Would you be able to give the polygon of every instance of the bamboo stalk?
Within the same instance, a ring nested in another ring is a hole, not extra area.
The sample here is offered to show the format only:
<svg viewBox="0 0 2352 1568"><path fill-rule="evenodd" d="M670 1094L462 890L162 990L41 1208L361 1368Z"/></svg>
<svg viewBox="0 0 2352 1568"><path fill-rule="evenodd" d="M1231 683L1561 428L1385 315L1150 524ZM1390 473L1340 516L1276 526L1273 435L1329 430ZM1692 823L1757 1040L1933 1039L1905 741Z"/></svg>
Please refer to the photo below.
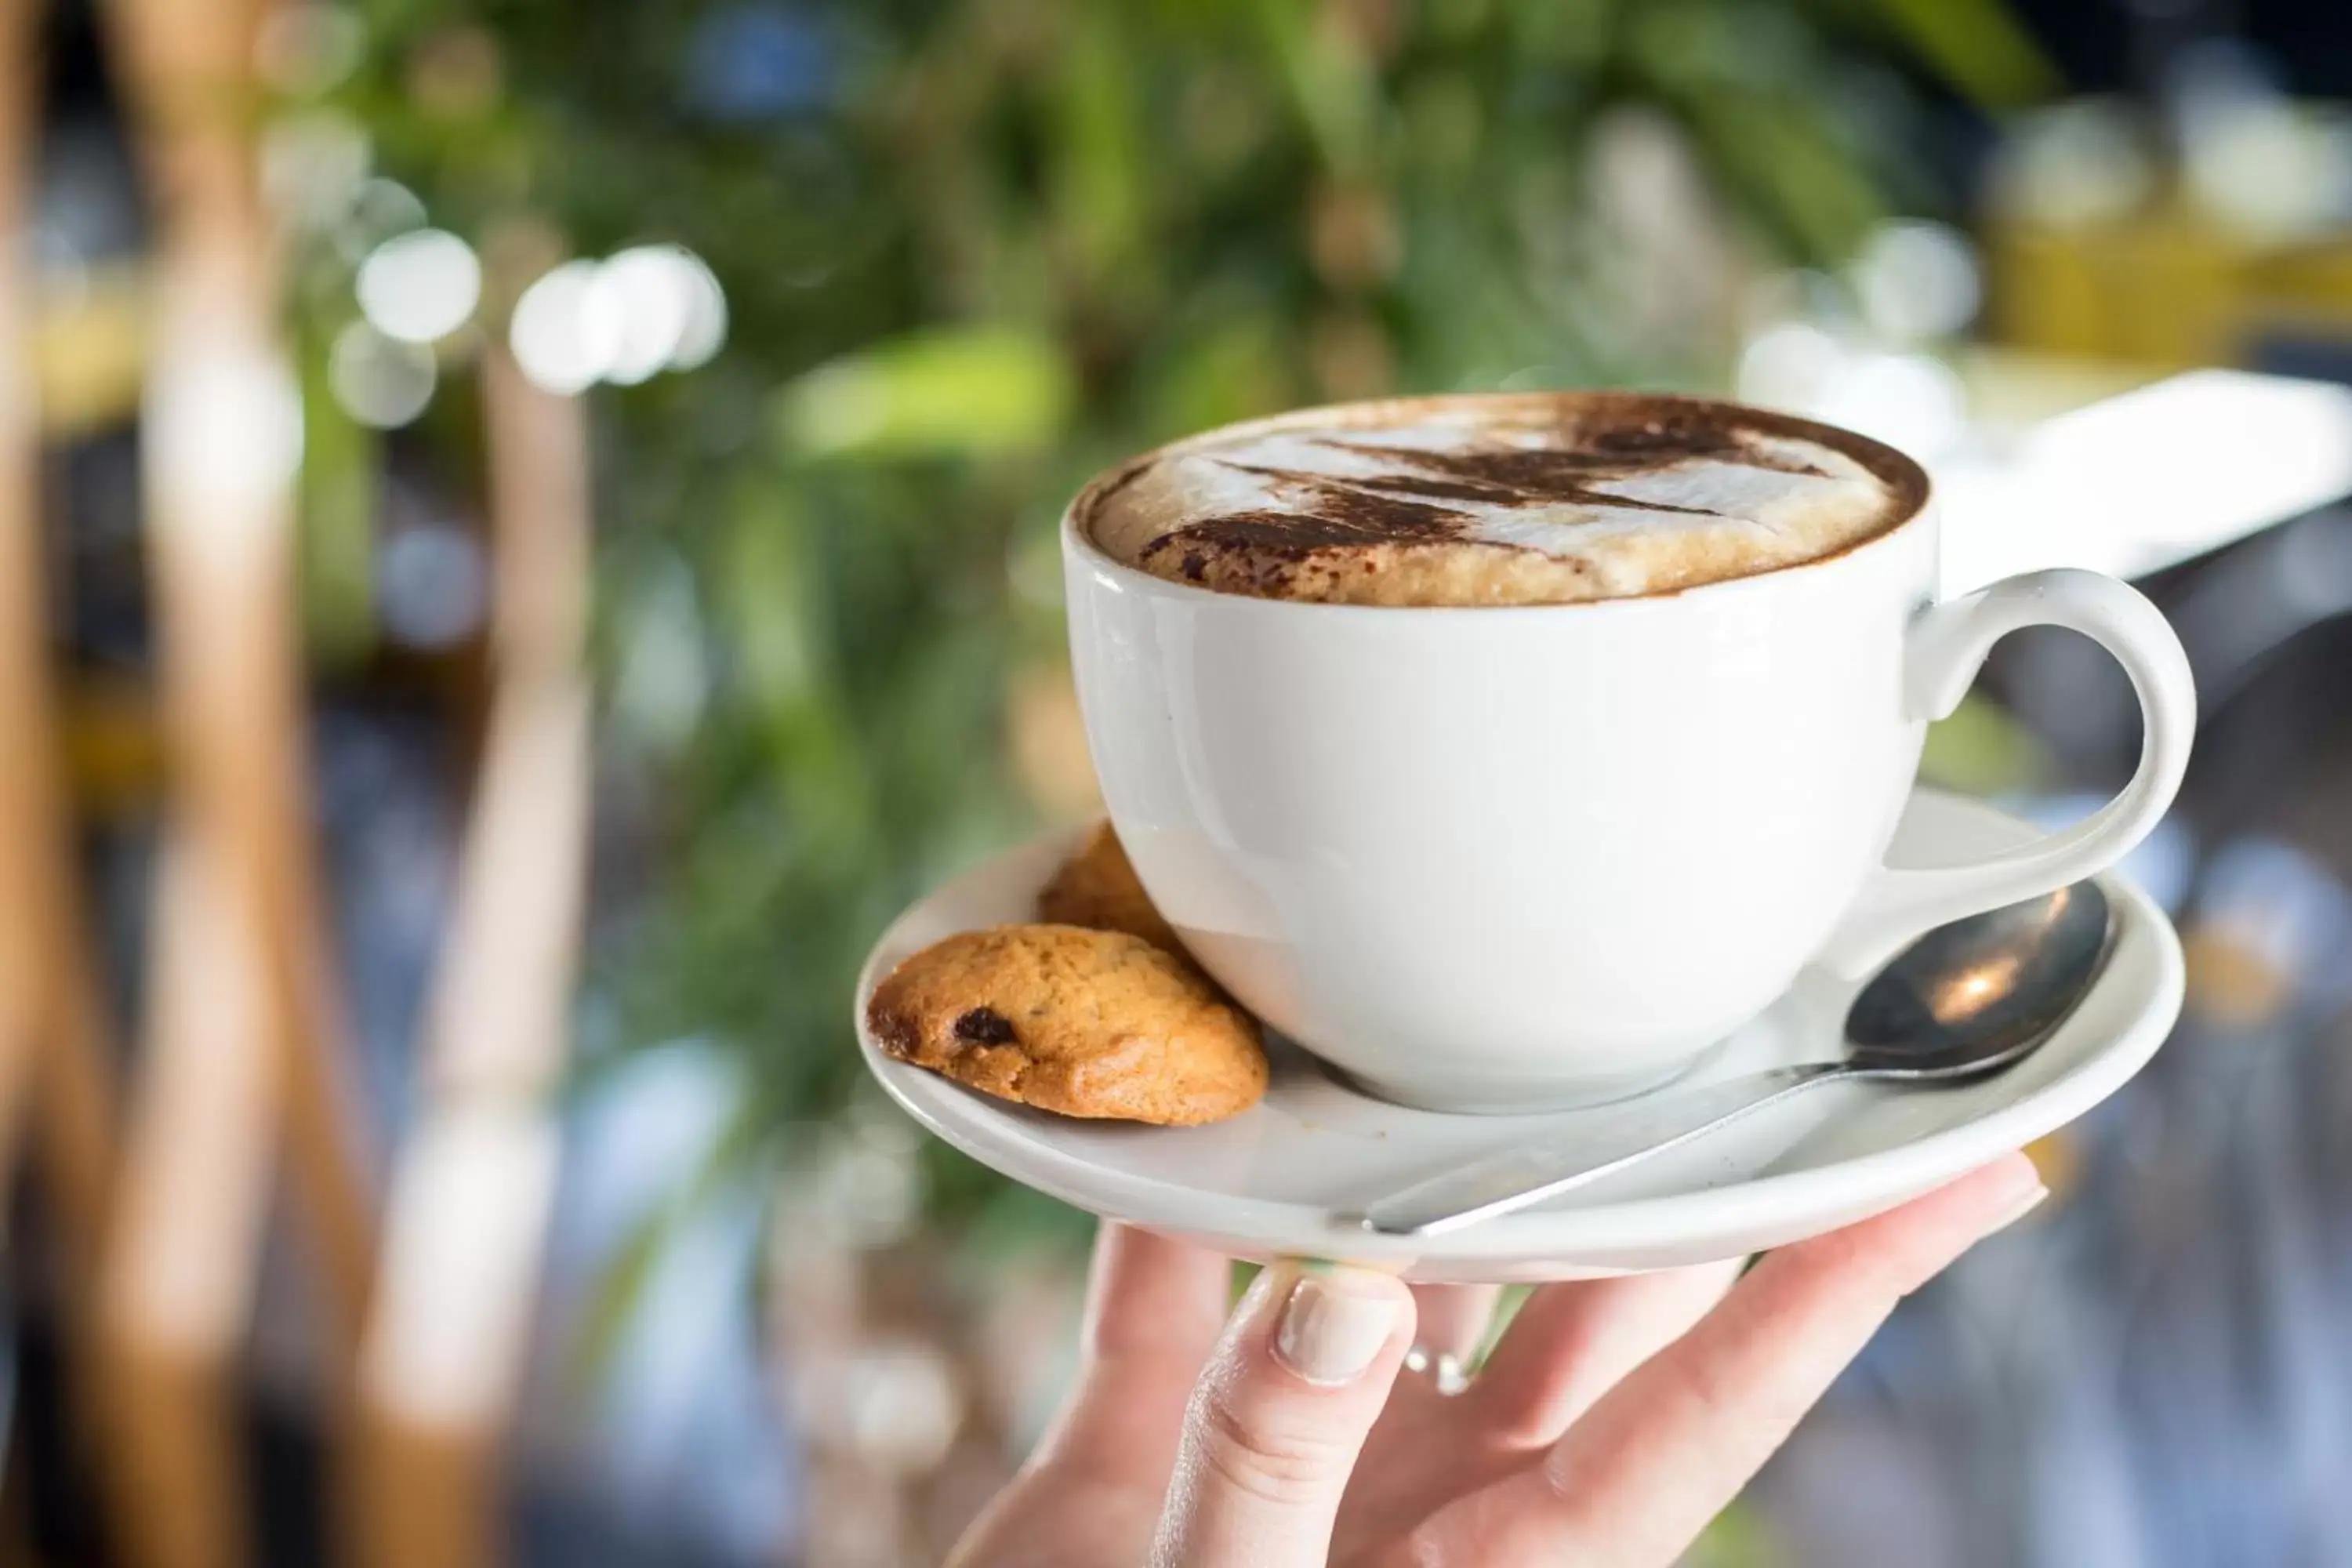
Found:
<svg viewBox="0 0 2352 1568"><path fill-rule="evenodd" d="M252 853L221 804L216 753L228 729L216 715L226 700L251 707L230 656L249 639L225 621L265 608L249 590L217 606L218 588L190 585L191 563L203 561L194 532L215 517L233 561L210 569L247 574L276 489L249 433L214 454L205 448L228 432L202 426L208 406L249 420L266 359L249 335L263 285L247 254L255 216L221 133L154 103L177 68L155 37L152 6L117 8L164 221L154 268L158 304L143 441L154 586L164 640L163 702L193 788L176 813L159 889L148 1040L105 1279L107 1482L117 1545L136 1568L232 1568L250 1553L236 1427L236 1376L268 1205L266 1177L276 1097L268 960ZM265 765L272 753L262 737L253 758Z"/></svg>
<svg viewBox="0 0 2352 1568"><path fill-rule="evenodd" d="M361 1366L366 1456L356 1536L367 1568L481 1568L499 1560L496 1461L525 1369L541 1238L553 1185L558 1135L547 1104L564 1061L584 883L589 806L589 696L579 658L588 575L590 499L585 421L580 403L534 387L502 350L490 349L483 367L495 564L494 697L456 906L427 1013L427 1104L415 1144L402 1153L394 1182L385 1260Z"/></svg>
<svg viewBox="0 0 2352 1568"><path fill-rule="evenodd" d="M105 1292L107 1478L114 1489L113 1519L126 1560L143 1568L236 1568L250 1558L236 1371L250 1315L268 1203L276 1078L265 1045L265 1004L250 928L226 903L215 864L192 832L174 835L159 879L148 1037L141 1096L134 1110Z"/></svg>
<svg viewBox="0 0 2352 1568"><path fill-rule="evenodd" d="M43 543L38 393L34 370L35 295L26 258L37 108L39 5L0 6L0 235L11 240L0 252L0 754L10 759L0 773L0 1171L13 1170L20 1111L33 1108L35 1154L61 1219L68 1284L79 1290L95 1268L114 1156L113 1050L91 959L73 851L75 830L62 783L46 591L50 579Z"/></svg>
<svg viewBox="0 0 2352 1568"><path fill-rule="evenodd" d="M254 933L245 960L256 963L294 1184L322 1284L331 1340L346 1356L355 1348L374 1268L374 1219L364 1144L345 1081L349 1070L340 1005L325 952L309 794L301 669L292 582L292 479L299 447L299 408L275 336L276 268L272 236L257 185L251 132L253 44L266 5L255 0L114 0L126 83L163 215L145 443L151 564L163 642L166 723L186 787L187 819L216 865L225 909Z"/></svg>
<svg viewBox="0 0 2352 1568"><path fill-rule="evenodd" d="M344 1089L345 1049L317 889L293 578L292 497L300 427L293 384L275 340L277 261L255 174L251 59L263 5L252 0L113 0L118 56L161 218L142 435L150 574L162 644L161 702L182 789L173 821L176 881L163 910L151 1041L109 1276L112 1481L122 1546L137 1568L235 1568L253 1544L242 1508L236 1373L252 1310L275 1152L282 1143L326 1318L326 1416L331 1432L348 1432L359 1321L373 1281L374 1224L364 1152Z"/></svg>
<svg viewBox="0 0 2352 1568"><path fill-rule="evenodd" d="M562 1068L584 879L588 807L588 694L581 665L589 567L591 503L585 412L578 399L549 393L531 384L502 348L485 350L482 365L492 540L492 703L453 922L426 1016L429 1087L436 1101L541 1099Z"/></svg>

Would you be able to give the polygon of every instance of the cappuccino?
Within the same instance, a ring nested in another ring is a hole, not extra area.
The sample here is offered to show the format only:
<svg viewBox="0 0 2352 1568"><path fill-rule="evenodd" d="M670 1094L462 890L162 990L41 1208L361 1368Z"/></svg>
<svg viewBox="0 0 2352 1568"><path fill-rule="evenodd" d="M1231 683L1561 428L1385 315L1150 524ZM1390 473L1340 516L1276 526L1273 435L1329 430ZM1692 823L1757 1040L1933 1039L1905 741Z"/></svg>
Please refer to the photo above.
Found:
<svg viewBox="0 0 2352 1568"><path fill-rule="evenodd" d="M1346 405L1229 427L1152 453L1105 476L1079 500L1079 526L1111 557L1157 576L1229 593L1290 600L1391 605L1482 605L1566 603L1666 593L1782 568L1837 553L1905 521L1925 500L1916 468L1871 441L1793 418L1731 405L1635 394L1576 393L1423 398Z"/></svg>

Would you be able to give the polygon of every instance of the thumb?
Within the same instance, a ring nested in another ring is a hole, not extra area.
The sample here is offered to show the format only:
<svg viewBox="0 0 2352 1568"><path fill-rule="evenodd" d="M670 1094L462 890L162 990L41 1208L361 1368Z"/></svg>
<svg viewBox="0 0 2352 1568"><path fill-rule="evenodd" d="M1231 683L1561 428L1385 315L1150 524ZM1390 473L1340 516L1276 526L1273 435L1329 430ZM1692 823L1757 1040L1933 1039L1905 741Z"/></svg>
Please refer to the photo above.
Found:
<svg viewBox="0 0 2352 1568"><path fill-rule="evenodd" d="M1382 1409L1414 1332L1414 1302L1402 1281L1369 1270L1286 1261L1265 1268L1244 1296L1193 1393L1153 1561L1156 1568L1233 1568L1243 1563L1290 1568L1325 1563L1336 1513L1364 1439Z"/></svg>

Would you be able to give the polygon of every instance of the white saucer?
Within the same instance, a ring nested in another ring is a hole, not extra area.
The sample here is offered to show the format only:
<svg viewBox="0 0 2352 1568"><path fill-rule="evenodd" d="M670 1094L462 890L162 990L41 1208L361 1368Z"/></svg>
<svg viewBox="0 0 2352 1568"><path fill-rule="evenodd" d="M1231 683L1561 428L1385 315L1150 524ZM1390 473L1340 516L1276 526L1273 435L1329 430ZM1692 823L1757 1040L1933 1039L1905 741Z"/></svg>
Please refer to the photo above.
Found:
<svg viewBox="0 0 2352 1568"><path fill-rule="evenodd" d="M1745 1255L1843 1226L1896 1205L2063 1126L2114 1093L2151 1058L2179 1014L2184 987L2180 947L2167 920L2142 890L2113 872L2101 879L2118 921L2113 955L2094 990L2050 1041L2017 1068L1988 1081L1955 1089L1824 1088L1539 1208L1435 1237L1372 1237L1332 1218L1381 1193L1525 1135L1581 1120L1601 1127L1624 1106L1511 1118L1419 1112L1373 1100L1343 1084L1294 1046L1273 1040L1274 1080L1262 1105L1223 1124L1180 1130L1065 1119L994 1100L883 1055L862 1028L866 1000L878 978L917 949L961 930L1034 919L1034 893L1075 843L1075 834L1056 832L994 858L923 899L891 925L868 958L856 997L866 1061L890 1095L929 1130L994 1170L1087 1211L1195 1239L1241 1258L1304 1255L1366 1261L1426 1281L1538 1280L1642 1271ZM1811 973L1683 1080L1691 1084L1769 1065L1834 1057L1852 986ZM2032 830L1984 805L1921 789L1910 802L1891 859L1905 866L1964 859L2027 837Z"/></svg>

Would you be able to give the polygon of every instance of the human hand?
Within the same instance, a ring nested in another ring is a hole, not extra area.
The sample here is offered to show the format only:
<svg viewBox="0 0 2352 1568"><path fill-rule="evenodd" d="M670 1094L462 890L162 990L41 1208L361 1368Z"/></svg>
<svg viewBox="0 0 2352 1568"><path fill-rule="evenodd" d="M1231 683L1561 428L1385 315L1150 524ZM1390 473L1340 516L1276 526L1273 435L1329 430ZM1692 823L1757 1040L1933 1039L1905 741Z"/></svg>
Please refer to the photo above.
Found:
<svg viewBox="0 0 2352 1568"><path fill-rule="evenodd" d="M1898 1302L1980 1237L2020 1216L2045 1194L2030 1161L2014 1154L1892 1213L1769 1254L1734 1285L1735 1264L1541 1288L1528 1300L1479 1373L1456 1392L1420 1371L1399 1376L1412 1347L1434 1371L1481 1342L1495 1301L1491 1287L1413 1287L1368 1270L1283 1263L1264 1270L1227 1321L1228 1263L1202 1248L1108 1224L1097 1237L1078 1387L1037 1453L958 1544L950 1568L1444 1568L1574 1563L1585 1568L1666 1568L1766 1460Z"/></svg>

